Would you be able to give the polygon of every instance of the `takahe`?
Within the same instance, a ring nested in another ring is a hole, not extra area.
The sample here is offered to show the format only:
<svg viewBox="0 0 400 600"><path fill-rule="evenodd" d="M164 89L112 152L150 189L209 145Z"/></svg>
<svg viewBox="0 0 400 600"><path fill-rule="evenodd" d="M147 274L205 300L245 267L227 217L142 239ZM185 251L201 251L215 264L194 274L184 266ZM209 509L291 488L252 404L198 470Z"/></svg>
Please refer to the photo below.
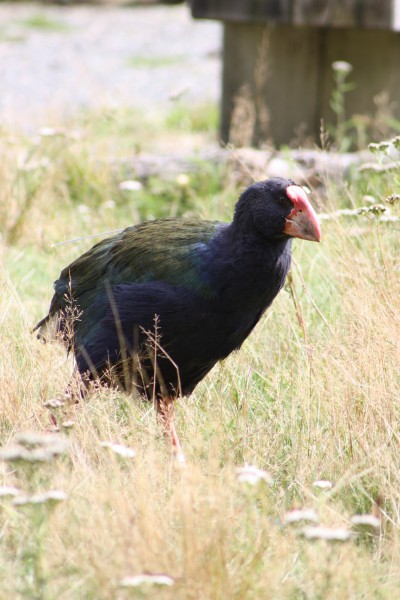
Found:
<svg viewBox="0 0 400 600"><path fill-rule="evenodd" d="M95 379L130 390L134 389L140 394L155 401L157 414L179 457L183 457L173 421L173 399L179 394L188 395L217 362L239 348L283 286L291 261L291 243L293 237L314 241L320 241L320 230L316 215L302 187L287 179L274 178L252 184L242 193L236 205L232 223L170 218L157 220L130 227L115 235L98 243L63 270L54 285L55 289L48 315L38 323L39 337L46 338L46 326L55 316L57 329L74 353L78 370L85 380Z"/></svg>

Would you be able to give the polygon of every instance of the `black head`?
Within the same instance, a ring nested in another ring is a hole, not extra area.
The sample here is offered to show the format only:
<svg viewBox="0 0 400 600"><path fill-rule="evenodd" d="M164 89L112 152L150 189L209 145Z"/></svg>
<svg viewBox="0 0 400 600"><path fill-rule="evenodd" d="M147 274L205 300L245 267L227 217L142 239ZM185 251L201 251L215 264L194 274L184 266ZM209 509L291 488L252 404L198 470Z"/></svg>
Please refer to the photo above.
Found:
<svg viewBox="0 0 400 600"><path fill-rule="evenodd" d="M236 206L234 217L234 224L242 230L254 230L259 234L268 239L287 237L298 237L310 240L319 241L320 237L319 227L315 213L303 189L292 180L280 178L272 178L267 180L254 183L242 193Z"/></svg>

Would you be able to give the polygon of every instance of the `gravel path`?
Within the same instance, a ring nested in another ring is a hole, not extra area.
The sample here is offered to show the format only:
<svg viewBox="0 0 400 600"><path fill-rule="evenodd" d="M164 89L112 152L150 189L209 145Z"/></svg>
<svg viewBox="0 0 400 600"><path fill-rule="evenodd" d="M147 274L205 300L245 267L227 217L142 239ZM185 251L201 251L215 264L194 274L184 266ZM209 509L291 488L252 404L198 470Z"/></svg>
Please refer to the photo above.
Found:
<svg viewBox="0 0 400 600"><path fill-rule="evenodd" d="M91 6L61 7L34 5L30 4L0 4L0 121L3 125L21 128L27 131L46 125L51 125L82 107L93 107L123 105L148 109L166 110L170 105L170 96L185 90L186 101L191 104L218 100L220 84L221 27L219 23L193 20L186 6L113 7Z"/></svg>

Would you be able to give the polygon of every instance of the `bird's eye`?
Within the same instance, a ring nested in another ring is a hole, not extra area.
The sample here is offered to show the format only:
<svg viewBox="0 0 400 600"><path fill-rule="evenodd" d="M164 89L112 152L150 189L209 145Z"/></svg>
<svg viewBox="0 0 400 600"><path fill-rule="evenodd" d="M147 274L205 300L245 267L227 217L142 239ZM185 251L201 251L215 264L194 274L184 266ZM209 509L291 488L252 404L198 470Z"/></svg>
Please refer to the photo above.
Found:
<svg viewBox="0 0 400 600"><path fill-rule="evenodd" d="M288 210L293 208L293 203L288 196L283 194L284 195L279 196L278 201L279 204L281 208L281 210Z"/></svg>
<svg viewBox="0 0 400 600"><path fill-rule="evenodd" d="M283 195L279 198L279 202L282 206L286 207L291 206L291 202L289 198L285 195Z"/></svg>

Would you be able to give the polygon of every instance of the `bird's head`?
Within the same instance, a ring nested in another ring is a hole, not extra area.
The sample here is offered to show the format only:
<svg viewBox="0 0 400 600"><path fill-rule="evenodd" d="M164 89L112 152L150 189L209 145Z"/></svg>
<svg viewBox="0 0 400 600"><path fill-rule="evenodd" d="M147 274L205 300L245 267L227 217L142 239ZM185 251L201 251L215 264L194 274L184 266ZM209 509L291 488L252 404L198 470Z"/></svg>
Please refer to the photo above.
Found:
<svg viewBox="0 0 400 600"><path fill-rule="evenodd" d="M255 228L257 232L270 239L285 236L320 242L321 236L320 228L316 214L303 188L291 180L280 178L272 178L267 180L252 184L241 196L236 206L234 220L239 225Z"/></svg>

